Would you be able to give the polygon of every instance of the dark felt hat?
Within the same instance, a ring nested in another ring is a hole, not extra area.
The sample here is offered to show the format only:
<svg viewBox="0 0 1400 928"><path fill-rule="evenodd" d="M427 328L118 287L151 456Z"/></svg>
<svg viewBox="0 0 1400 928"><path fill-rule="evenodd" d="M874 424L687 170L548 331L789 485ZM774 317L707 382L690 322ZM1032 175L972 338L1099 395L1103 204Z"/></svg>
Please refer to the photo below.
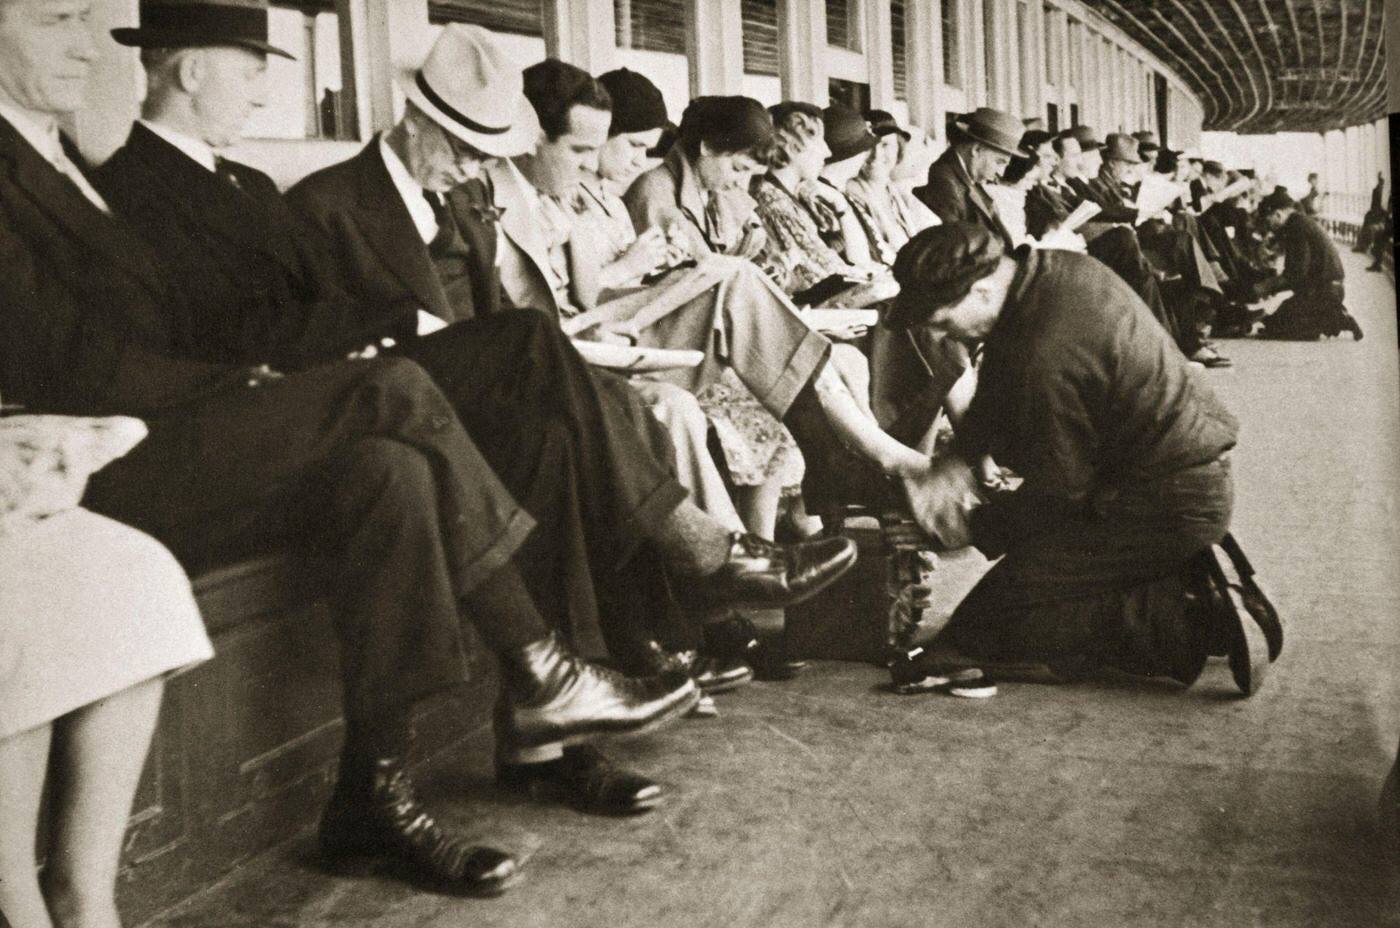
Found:
<svg viewBox="0 0 1400 928"><path fill-rule="evenodd" d="M659 88L644 75L626 68L620 68L602 74L598 79L611 96L613 104L610 135L649 131L658 128L663 128L669 123L665 102Z"/></svg>
<svg viewBox="0 0 1400 928"><path fill-rule="evenodd" d="M1055 139L1055 134L1044 130L1033 129L1025 132L1020 141L1020 148L1029 153L1034 153L1039 148Z"/></svg>
<svg viewBox="0 0 1400 928"><path fill-rule="evenodd" d="M1068 131L1068 137L1075 139L1082 151L1089 151L1102 148L1103 144L1097 137L1093 128L1087 125L1078 125Z"/></svg>
<svg viewBox="0 0 1400 928"><path fill-rule="evenodd" d="M1122 133L1112 133L1105 139L1103 154L1104 161L1115 160L1135 164L1140 164L1145 161L1140 151L1138 142L1130 136Z"/></svg>
<svg viewBox="0 0 1400 928"><path fill-rule="evenodd" d="M827 164L843 161L869 151L878 143L878 139L864 118L854 110L842 103L832 103L823 110L824 139L831 152Z"/></svg>
<svg viewBox="0 0 1400 928"><path fill-rule="evenodd" d="M979 224L952 222L929 228L917 234L900 251L893 266L893 274L900 287L900 294L896 299L887 318L887 325L894 328L905 328L926 323L936 309L962 301L976 282L991 275L1005 252L1001 240Z"/></svg>
<svg viewBox="0 0 1400 928"><path fill-rule="evenodd" d="M900 126L894 116L886 111L878 110L868 110L865 114L865 118L873 134L878 138L893 134L899 135L906 141L911 140L911 133Z"/></svg>
<svg viewBox="0 0 1400 928"><path fill-rule="evenodd" d="M1008 113L988 107L981 107L955 121L955 125L969 139L989 146L1011 156L1022 156L1026 154L1021 148L1020 142L1025 130L1021 120Z"/></svg>
<svg viewBox="0 0 1400 928"><path fill-rule="evenodd" d="M139 5L139 26L112 29L110 34L120 45L142 48L179 48L233 46L291 59L295 56L269 43L269 8L265 0L142 0Z"/></svg>

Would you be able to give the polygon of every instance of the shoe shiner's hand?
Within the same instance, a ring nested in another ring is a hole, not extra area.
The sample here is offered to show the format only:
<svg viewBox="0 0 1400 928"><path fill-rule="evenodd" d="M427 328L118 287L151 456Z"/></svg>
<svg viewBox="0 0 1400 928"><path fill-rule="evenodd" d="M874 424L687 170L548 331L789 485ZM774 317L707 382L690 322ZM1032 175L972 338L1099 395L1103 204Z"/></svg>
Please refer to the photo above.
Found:
<svg viewBox="0 0 1400 928"><path fill-rule="evenodd" d="M901 481L912 515L921 528L948 549L966 547L971 541L969 515L982 501L977 478L970 467L955 454L935 458L927 473L903 477Z"/></svg>

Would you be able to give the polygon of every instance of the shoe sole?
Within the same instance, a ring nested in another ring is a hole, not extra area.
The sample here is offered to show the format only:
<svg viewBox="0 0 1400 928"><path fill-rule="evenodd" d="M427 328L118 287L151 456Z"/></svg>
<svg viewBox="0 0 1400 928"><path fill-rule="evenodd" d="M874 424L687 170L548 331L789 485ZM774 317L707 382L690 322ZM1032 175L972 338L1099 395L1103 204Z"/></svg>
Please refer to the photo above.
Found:
<svg viewBox="0 0 1400 928"><path fill-rule="evenodd" d="M960 698L979 699L990 698L998 694L997 685L990 681L960 681L938 676L930 676L917 681L892 685L893 692L899 695L910 695L929 692L933 692Z"/></svg>
<svg viewBox="0 0 1400 928"><path fill-rule="evenodd" d="M418 876L411 863L372 848L355 848L343 850L326 849L323 845L320 849L320 862L323 869L335 877L363 878L379 873L387 873L407 884L436 894L460 898L496 898L524 881L525 873L520 867L508 877L479 885L470 889L459 889Z"/></svg>
<svg viewBox="0 0 1400 928"><path fill-rule="evenodd" d="M1252 697L1261 688L1270 663L1268 643L1264 632L1244 611L1243 604L1235 607L1235 619L1230 630L1230 642L1228 661L1234 682L1244 698Z"/></svg>
<svg viewBox="0 0 1400 928"><path fill-rule="evenodd" d="M729 680L719 681L712 684L701 686L697 684L703 695L714 695L729 692L750 684L755 678L755 673L751 670L746 674Z"/></svg>
<svg viewBox="0 0 1400 928"><path fill-rule="evenodd" d="M699 702L703 694L697 686L692 688L687 698L678 702L667 710L640 726L622 729L608 730L583 731L555 736L546 736L534 743L521 744L524 747L537 747L544 744L558 744L563 746L604 741L624 740L649 734L679 720L691 711Z"/></svg>

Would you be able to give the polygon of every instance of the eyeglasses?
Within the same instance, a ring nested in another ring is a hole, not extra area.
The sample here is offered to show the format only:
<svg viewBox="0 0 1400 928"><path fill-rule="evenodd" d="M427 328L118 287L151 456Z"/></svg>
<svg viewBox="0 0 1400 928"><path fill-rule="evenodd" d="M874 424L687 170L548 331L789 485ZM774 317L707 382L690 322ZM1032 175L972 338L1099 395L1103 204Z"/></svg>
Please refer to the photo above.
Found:
<svg viewBox="0 0 1400 928"><path fill-rule="evenodd" d="M441 126L437 126L438 130L446 141L454 157L457 162L469 161L482 162L489 160L491 156L458 138Z"/></svg>

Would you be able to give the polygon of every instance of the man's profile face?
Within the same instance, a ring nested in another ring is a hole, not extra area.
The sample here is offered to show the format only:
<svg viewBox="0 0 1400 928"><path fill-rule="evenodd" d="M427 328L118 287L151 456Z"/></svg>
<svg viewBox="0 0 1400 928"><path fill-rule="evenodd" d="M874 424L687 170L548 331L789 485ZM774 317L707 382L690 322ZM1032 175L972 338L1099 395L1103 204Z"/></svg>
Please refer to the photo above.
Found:
<svg viewBox="0 0 1400 928"><path fill-rule="evenodd" d="M199 58L196 84L190 88L192 109L200 130L201 139L215 149L230 146L240 139L249 119L264 104L266 91L266 54L232 46L200 49L193 53Z"/></svg>
<svg viewBox="0 0 1400 928"><path fill-rule="evenodd" d="M648 161L647 152L659 142L662 131L660 127L649 130L619 134L609 138L600 149L598 156L598 172L601 177L621 187L625 187L643 171Z"/></svg>
<svg viewBox="0 0 1400 928"><path fill-rule="evenodd" d="M928 325L935 332L965 343L974 343L985 339L995 325L998 315L998 308L993 298L992 285L983 281L975 284L966 296L956 303L940 307L930 316Z"/></svg>
<svg viewBox="0 0 1400 928"><path fill-rule="evenodd" d="M989 183L999 178L1009 164L1011 159L1009 155L988 146L978 144L973 147L970 166L970 172L974 181L978 183Z"/></svg>
<svg viewBox="0 0 1400 928"><path fill-rule="evenodd" d="M1274 210L1266 214L1265 219L1266 226L1272 231L1277 231L1283 227L1291 213L1286 210L1280 209Z"/></svg>
<svg viewBox="0 0 1400 928"><path fill-rule="evenodd" d="M81 108L84 101L87 81L95 53L88 22L91 5L89 0L0 0L0 97L27 111L55 115L71 113Z"/></svg>
<svg viewBox="0 0 1400 928"><path fill-rule="evenodd" d="M1072 138L1065 138L1060 141L1060 152L1058 156L1058 173L1066 177L1078 177L1082 158L1082 153L1078 141Z"/></svg>
<svg viewBox="0 0 1400 928"><path fill-rule="evenodd" d="M600 150L607 141L611 118L611 112L575 104L568 112L566 130L553 140L542 137L535 156L535 181L543 192L553 194L563 193L577 185L585 176L598 170Z"/></svg>
<svg viewBox="0 0 1400 928"><path fill-rule="evenodd" d="M1102 155L1100 149L1090 149L1081 153L1078 168L1078 176L1082 178L1090 178L1097 175L1103 163Z"/></svg>

